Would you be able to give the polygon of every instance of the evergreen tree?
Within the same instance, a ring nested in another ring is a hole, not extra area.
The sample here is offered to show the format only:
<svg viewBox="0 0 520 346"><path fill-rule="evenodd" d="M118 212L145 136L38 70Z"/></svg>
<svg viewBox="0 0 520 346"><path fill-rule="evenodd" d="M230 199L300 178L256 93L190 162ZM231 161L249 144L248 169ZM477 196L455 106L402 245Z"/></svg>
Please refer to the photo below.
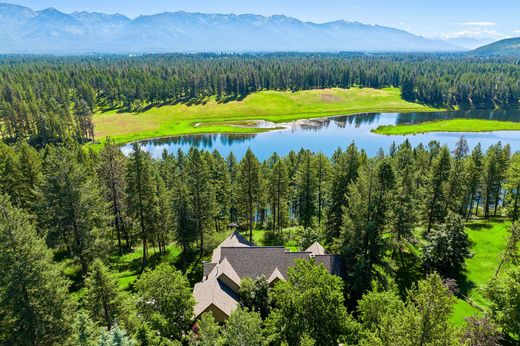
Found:
<svg viewBox="0 0 520 346"><path fill-rule="evenodd" d="M353 298L360 298L362 293L370 289L371 283L374 277L376 266L382 264L386 245L383 233L388 222L388 206L395 179L391 164L385 159L379 159L378 161L370 160L360 170L359 177L349 190L349 207L345 209L345 218L342 239L343 254L345 258L348 286Z"/></svg>
<svg viewBox="0 0 520 346"><path fill-rule="evenodd" d="M491 210L497 201L500 192L501 180L501 173L502 169L501 167L502 147L500 143L492 146L487 150L485 158L483 180L483 194L484 202L483 200L484 215L487 220L491 214Z"/></svg>
<svg viewBox="0 0 520 346"><path fill-rule="evenodd" d="M299 220L300 224L305 228L312 226L313 219L316 214L317 208L317 192L318 186L313 159L310 151L302 151L300 162L296 175L296 191L298 200Z"/></svg>
<svg viewBox="0 0 520 346"><path fill-rule="evenodd" d="M13 175L19 179L19 191L18 193L20 206L32 213L36 213L42 201L43 171L43 164L42 159L37 150L32 147L26 142L22 142L17 146L17 150L19 159L19 166L20 175Z"/></svg>
<svg viewBox="0 0 520 346"><path fill-rule="evenodd" d="M273 164L268 173L267 181L268 197L268 203L271 213L271 231L279 231L287 224L288 214L288 205L289 183L288 173L284 161L277 156L273 156Z"/></svg>
<svg viewBox="0 0 520 346"><path fill-rule="evenodd" d="M451 160L448 148L445 145L440 151L432 160L432 167L429 176L425 203L426 214L427 232L430 232L434 224L443 222L446 215L445 202L446 204L446 185L451 169Z"/></svg>
<svg viewBox="0 0 520 346"><path fill-rule="evenodd" d="M97 346L97 342L99 338L99 328L95 324L90 318L88 313L83 310L79 310L76 314L74 322L72 328L72 333L69 338L68 345L73 346Z"/></svg>
<svg viewBox="0 0 520 346"><path fill-rule="evenodd" d="M261 180L260 173L260 165L257 159L251 150L249 148L240 162L237 177L237 192L236 190L237 200L241 213L240 213L246 221L249 231L249 240L252 241L253 224L255 219L255 212L256 212L259 200L261 188L260 184Z"/></svg>
<svg viewBox="0 0 520 346"><path fill-rule="evenodd" d="M464 161L469 152L467 140L462 136L457 143L456 147L453 152L453 158L450 172L446 186L446 193L445 212L449 210L455 213L460 213L461 207L464 197L464 186L468 180L465 169Z"/></svg>
<svg viewBox="0 0 520 346"><path fill-rule="evenodd" d="M519 221L520 217L520 153L516 153L512 158L507 172L507 182L506 187L509 192L508 197L508 201L507 205L508 213L511 217L513 222Z"/></svg>
<svg viewBox="0 0 520 346"><path fill-rule="evenodd" d="M26 213L12 206L8 198L3 194L0 198L0 260L2 271L0 278L0 343L7 345L51 345L64 343L71 329L69 318L71 317L71 305L67 294L69 282L62 277L60 267L52 262L52 253L46 246L44 240L39 237L34 226Z"/></svg>
<svg viewBox="0 0 520 346"><path fill-rule="evenodd" d="M492 319L498 326L502 328L505 335L512 334L518 336L520 335L520 267L514 266L505 274L491 280L486 288L486 294L491 302L490 310Z"/></svg>
<svg viewBox="0 0 520 346"><path fill-rule="evenodd" d="M317 184L317 208L318 226L321 227L322 226L323 214L326 206L327 196L327 188L329 183L331 166L328 158L321 152L315 155L315 164Z"/></svg>
<svg viewBox="0 0 520 346"><path fill-rule="evenodd" d="M188 202L193 218L193 225L195 234L199 241L199 259L202 259L204 252L204 241L214 219L216 206L215 199L215 195L211 179L211 172L209 171L207 154L195 148L191 148L187 156L188 162L187 161L188 194Z"/></svg>
<svg viewBox="0 0 520 346"><path fill-rule="evenodd" d="M123 252L122 240L124 238L126 245L126 249L130 249L130 241L125 218L126 181L125 177L126 159L116 144L108 137L106 142L100 153L98 173L106 199L110 204L110 208L112 212L113 225L117 238L119 253L121 256Z"/></svg>
<svg viewBox="0 0 520 346"><path fill-rule="evenodd" d="M214 151L208 158L211 164L210 171L212 184L215 195L216 209L214 218L215 230L216 232L220 232L229 220L229 212L232 200L231 199L231 191L232 191L230 175L225 161L218 151Z"/></svg>
<svg viewBox="0 0 520 346"><path fill-rule="evenodd" d="M57 245L64 243L71 257L79 261L82 267L83 274L87 272L90 263L94 257L103 256L107 251L107 231L108 221L106 204L97 185L92 177L88 175L77 158L74 149L69 150L62 147L49 148L45 161L45 182L43 190L45 200L42 218L42 222L50 231L47 239L50 244Z"/></svg>
<svg viewBox="0 0 520 346"><path fill-rule="evenodd" d="M187 165L187 160L185 155L179 151L177 158L176 177L173 189L174 189L172 201L174 220L174 238L182 248L181 256L184 271L187 267L187 256L188 256L191 244L198 238L195 229L194 217L193 217L189 202L188 176Z"/></svg>
<svg viewBox="0 0 520 346"><path fill-rule="evenodd" d="M331 181L329 189L329 199L327 211L327 222L326 226L327 232L327 242L330 243L335 239L339 237L343 223L343 209L348 207L348 194L350 185L358 176L358 171L360 164L360 159L358 151L355 145L351 144L347 149L345 153L338 153L337 157L333 165Z"/></svg>
<svg viewBox="0 0 520 346"><path fill-rule="evenodd" d="M400 247L403 241L409 239L412 235L417 219L417 209L416 211L417 195L414 178L415 168L413 152L409 141L405 141L397 150L394 157L394 163L396 175L396 184L391 206L391 218L394 240L394 246Z"/></svg>
<svg viewBox="0 0 520 346"><path fill-rule="evenodd" d="M85 287L88 289L85 297L85 307L90 313L91 318L105 327L110 330L123 310L121 297L118 291L118 286L117 281L112 275L107 267L98 259L93 262L89 273L85 280Z"/></svg>
<svg viewBox="0 0 520 346"><path fill-rule="evenodd" d="M0 141L0 192L9 196L12 202L15 206L21 207L22 203L20 194L22 190L20 186L20 182L22 178L19 164L19 160L17 155L13 148Z"/></svg>
<svg viewBox="0 0 520 346"><path fill-rule="evenodd" d="M473 210L473 206L476 199L477 201L477 210L480 199L480 188L482 177L483 155L480 143L473 150L470 158L466 162L466 175L467 179L466 186L467 187L466 194L465 209L466 207L466 221L472 216Z"/></svg>
<svg viewBox="0 0 520 346"><path fill-rule="evenodd" d="M128 337L125 331L123 330L116 324L111 330L107 331L100 337L99 341L98 346L134 346L136 345L135 341Z"/></svg>
<svg viewBox="0 0 520 346"><path fill-rule="evenodd" d="M154 192L154 177L153 166L150 155L145 153L138 144L134 143L132 152L128 160L126 177L127 183L127 204L129 213L136 222L137 222L143 249L141 271L146 267L148 259L148 244L155 230L155 224L154 211L156 204L156 196Z"/></svg>

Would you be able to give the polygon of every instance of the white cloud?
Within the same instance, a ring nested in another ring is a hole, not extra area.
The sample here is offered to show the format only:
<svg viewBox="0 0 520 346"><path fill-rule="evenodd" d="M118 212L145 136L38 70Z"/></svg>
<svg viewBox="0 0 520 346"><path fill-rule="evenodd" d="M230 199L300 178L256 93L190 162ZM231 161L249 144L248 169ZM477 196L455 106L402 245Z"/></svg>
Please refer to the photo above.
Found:
<svg viewBox="0 0 520 346"><path fill-rule="evenodd" d="M475 38L479 39L486 38L499 39L506 38L507 36L493 29L485 29L475 28L473 29L465 30L461 31L446 33L442 35L443 39L466 38Z"/></svg>
<svg viewBox="0 0 520 346"><path fill-rule="evenodd" d="M512 31L516 34L520 34L520 29L518 30L514 30Z"/></svg>
<svg viewBox="0 0 520 346"><path fill-rule="evenodd" d="M494 26L498 23L493 22L483 21L476 21L474 22L467 22L459 23L459 25L466 26L476 26L487 27Z"/></svg>

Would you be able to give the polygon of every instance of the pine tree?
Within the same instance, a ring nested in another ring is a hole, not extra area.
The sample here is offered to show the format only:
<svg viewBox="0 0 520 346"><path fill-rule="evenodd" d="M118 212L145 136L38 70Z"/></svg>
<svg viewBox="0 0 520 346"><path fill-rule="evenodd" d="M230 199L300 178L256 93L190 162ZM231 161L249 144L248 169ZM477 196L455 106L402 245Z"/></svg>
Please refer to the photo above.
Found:
<svg viewBox="0 0 520 346"><path fill-rule="evenodd" d="M215 192L216 210L214 219L215 231L220 232L222 229L223 223L225 224L229 219L229 212L231 204L231 181L229 172L227 168L226 162L222 156L216 150L208 158L211 164L210 172L213 189Z"/></svg>
<svg viewBox="0 0 520 346"><path fill-rule="evenodd" d="M98 176L102 184L106 200L110 203L110 208L112 212L113 225L117 238L119 253L121 256L123 252L122 239L124 237L127 251L130 246L130 239L127 228L127 223L125 219L125 193L126 188L125 169L126 159L116 144L108 137L106 142L100 153L98 173Z"/></svg>
<svg viewBox="0 0 520 346"><path fill-rule="evenodd" d="M315 157L315 164L317 184L317 207L318 227L322 227L323 213L326 206L327 194L327 187L329 183L330 173L331 168L330 166L330 162L324 154L320 152Z"/></svg>
<svg viewBox="0 0 520 346"><path fill-rule="evenodd" d="M395 192L393 195L391 207L392 226L395 244L398 248L403 240L408 240L412 235L417 219L417 212L416 207L417 195L414 178L415 168L413 152L409 141L405 141L397 150L394 156L396 176L396 183Z"/></svg>
<svg viewBox="0 0 520 346"><path fill-rule="evenodd" d="M83 274L88 271L88 266L94 257L103 256L107 251L107 227L109 223L106 204L97 185L92 177L88 176L82 165L77 160L74 150L68 150L62 147L49 148L45 161L45 181L43 192L45 198L42 219L44 225L50 230L48 241L53 244L65 243L71 257L79 261L82 267Z"/></svg>
<svg viewBox="0 0 520 346"><path fill-rule="evenodd" d="M511 217L513 222L519 221L520 217L520 153L516 153L512 158L507 172L507 182L506 187L509 191L507 204L508 208L508 212Z"/></svg>
<svg viewBox="0 0 520 346"><path fill-rule="evenodd" d="M268 198L268 204L270 208L271 216L271 231L280 231L285 226L287 221L288 207L289 181L287 169L283 160L276 155L273 159L273 165L269 171L267 179Z"/></svg>
<svg viewBox="0 0 520 346"><path fill-rule="evenodd" d="M260 184L261 180L260 173L260 165L257 159L251 150L252 149L248 149L245 155L240 162L237 177L237 189L236 193L237 197L237 201L241 212L242 217L246 220L249 230L249 240L252 241L253 224L255 219L255 212L257 209L261 188Z"/></svg>
<svg viewBox="0 0 520 346"><path fill-rule="evenodd" d="M117 320L118 316L122 311L122 302L118 290L117 281L106 266L98 259L92 263L91 268L85 280L85 287L88 289L85 297L85 307L90 313L91 318L105 327L110 330Z"/></svg>
<svg viewBox="0 0 520 346"><path fill-rule="evenodd" d="M19 178L19 202L21 207L35 214L42 200L43 170L43 163L40 154L26 142L22 142L17 146L17 150L19 159L19 169L20 173Z"/></svg>
<svg viewBox="0 0 520 346"><path fill-rule="evenodd" d="M425 199L426 218L427 228L427 233L431 230L434 224L443 222L446 215L445 205L446 201L446 183L450 173L451 167L451 157L448 149L445 145L440 151L439 154L434 156L432 160L432 167L430 171Z"/></svg>
<svg viewBox="0 0 520 346"><path fill-rule="evenodd" d="M449 210L456 213L460 212L464 197L464 187L467 181L468 181L464 165L464 160L468 154L469 150L467 140L462 136L457 143L457 145L453 152L453 158L450 172L447 184L446 190L445 213Z"/></svg>
<svg viewBox="0 0 520 346"><path fill-rule="evenodd" d="M177 163L175 173L176 177L173 189L173 194L172 201L174 220L174 238L181 247L182 249L181 257L184 271L187 267L187 258L191 245L197 238L195 227L194 218L190 207L189 198L187 160L185 155L179 150L177 157Z"/></svg>
<svg viewBox="0 0 520 346"><path fill-rule="evenodd" d="M388 206L395 180L394 174L391 166L387 159L374 159L369 161L361 169L357 181L351 185L349 193L349 207L345 209L342 237L343 253L347 266L346 270L348 277L347 281L352 297L359 298L365 291L369 290L374 276L375 266L383 263L384 251L386 246L383 232L388 222Z"/></svg>
<svg viewBox="0 0 520 346"><path fill-rule="evenodd" d="M0 262L2 270L0 277L0 343L7 345L51 345L64 343L70 331L71 306L68 296L68 289L69 282L62 277L59 266L52 262L52 253L46 246L44 240L39 237L34 226L26 213L12 206L8 198L4 194L0 198Z"/></svg>
<svg viewBox="0 0 520 346"><path fill-rule="evenodd" d="M332 171L331 183L329 189L329 199L327 211L327 222L326 226L327 232L327 242L331 243L335 239L339 237L343 223L343 212L344 208L348 207L348 194L350 185L358 176L358 171L360 164L360 155L355 145L351 144L345 153L338 154L333 166Z"/></svg>
<svg viewBox="0 0 520 346"><path fill-rule="evenodd" d="M128 160L126 177L127 181L127 204L129 212L133 219L137 222L143 249L141 271L146 267L148 259L148 244L151 239L155 228L154 219L155 200L154 187L154 175L152 161L148 153L144 152L136 142L133 146L133 150Z"/></svg>
<svg viewBox="0 0 520 346"><path fill-rule="evenodd" d="M299 222L305 228L312 226L313 218L316 214L317 208L317 182L315 169L313 159L311 153L308 151L302 151L300 162L296 175L296 191L298 203L299 217Z"/></svg>
<svg viewBox="0 0 520 346"><path fill-rule="evenodd" d="M188 203L193 219L194 232L199 241L199 259L202 259L204 252L204 241L214 219L215 211L215 195L211 179L211 175L208 164L207 154L193 147L189 152L187 157L188 197L189 195Z"/></svg>
<svg viewBox="0 0 520 346"><path fill-rule="evenodd" d="M477 199L477 210L480 199L480 189L482 177L483 155L480 144L478 144L473 150L470 157L466 161L466 174L467 178L466 187L466 197L465 201L466 219L467 221L472 216L473 210L473 205Z"/></svg>

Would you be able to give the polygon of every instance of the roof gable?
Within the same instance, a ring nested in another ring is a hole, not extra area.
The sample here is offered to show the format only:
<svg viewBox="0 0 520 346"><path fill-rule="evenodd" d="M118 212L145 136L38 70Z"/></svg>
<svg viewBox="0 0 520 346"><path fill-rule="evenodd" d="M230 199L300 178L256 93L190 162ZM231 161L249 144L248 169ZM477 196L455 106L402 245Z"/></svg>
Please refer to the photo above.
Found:
<svg viewBox="0 0 520 346"><path fill-rule="evenodd" d="M267 280L268 283L270 284L275 283L280 280L285 280L284 276L281 273L278 269L277 266L271 275Z"/></svg>
<svg viewBox="0 0 520 346"><path fill-rule="evenodd" d="M212 256L212 263L219 263L221 259L221 247L249 247L254 245L245 239L238 231L233 231L231 235L224 240L218 247L214 249Z"/></svg>
<svg viewBox="0 0 520 346"><path fill-rule="evenodd" d="M309 252L310 252L314 254L315 255L323 255L327 254L327 253L323 246L317 242L315 242L304 251Z"/></svg>

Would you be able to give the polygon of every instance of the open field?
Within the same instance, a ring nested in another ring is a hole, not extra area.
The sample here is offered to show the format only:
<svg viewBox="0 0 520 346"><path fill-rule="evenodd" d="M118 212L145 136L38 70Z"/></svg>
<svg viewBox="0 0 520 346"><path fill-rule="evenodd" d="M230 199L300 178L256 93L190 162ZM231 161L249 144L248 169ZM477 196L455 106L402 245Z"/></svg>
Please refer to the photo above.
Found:
<svg viewBox="0 0 520 346"><path fill-rule="evenodd" d="M450 120L444 120L428 122L413 125L381 126L372 131L375 133L385 135L402 135L422 133L433 132L480 132L503 131L520 131L520 122L501 121L476 119L454 119Z"/></svg>
<svg viewBox="0 0 520 346"><path fill-rule="evenodd" d="M461 293L468 297L475 304L484 309L488 306L488 302L483 293L483 289L485 286L494 275L500 261L509 235L510 222L489 222L480 221L467 223L467 233L472 244L472 249L473 257L466 261L466 267L462 277L457 279L459 287ZM457 325L463 325L465 318L480 313L477 309L473 307L464 300L458 299L455 309L453 320ZM506 270L508 267L503 267L502 272Z"/></svg>
<svg viewBox="0 0 520 346"><path fill-rule="evenodd" d="M335 88L329 89L289 92L263 91L248 96L240 101L233 101L225 103L219 103L212 99L203 104L197 105L180 104L150 109L141 113L119 113L115 110L94 115L95 133L97 139L103 141L108 135L120 144L142 139L176 135L202 133L249 133L265 131L265 129L250 128L235 126L254 120L265 120L278 123L296 120L337 115L345 115L369 112L404 112L437 111L422 105L405 101L401 98L399 89L395 88L376 89L364 88L356 88L344 89Z"/></svg>

